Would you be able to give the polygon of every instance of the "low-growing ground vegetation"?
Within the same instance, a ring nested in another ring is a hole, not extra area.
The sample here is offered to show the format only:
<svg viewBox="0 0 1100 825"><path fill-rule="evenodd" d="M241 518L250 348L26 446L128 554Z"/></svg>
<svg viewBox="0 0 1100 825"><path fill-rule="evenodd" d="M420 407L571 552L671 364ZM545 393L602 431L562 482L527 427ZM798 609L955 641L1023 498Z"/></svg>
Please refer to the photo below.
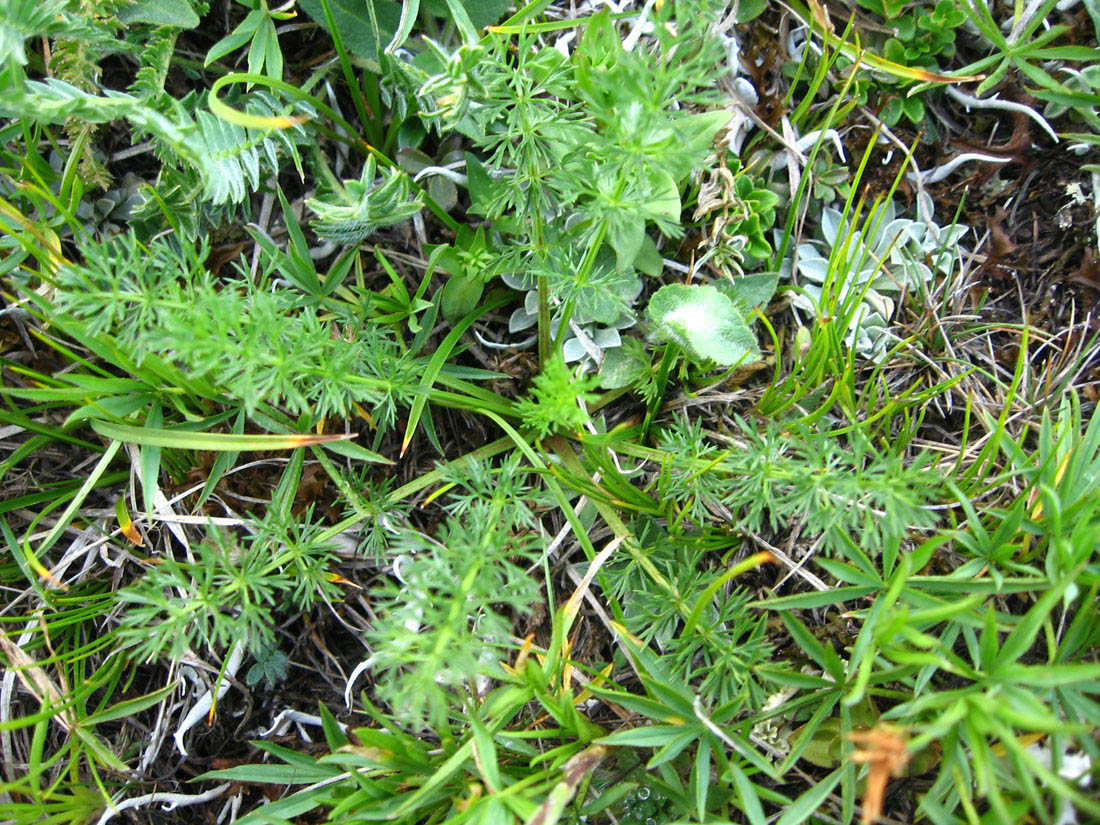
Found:
<svg viewBox="0 0 1100 825"><path fill-rule="evenodd" d="M19 824L396 822L400 825L1096 823L1100 737L1100 423L1096 422L1100 277L1100 8L1094 0L858 0L791 2L411 0L0 0L0 665L0 820Z"/></svg>

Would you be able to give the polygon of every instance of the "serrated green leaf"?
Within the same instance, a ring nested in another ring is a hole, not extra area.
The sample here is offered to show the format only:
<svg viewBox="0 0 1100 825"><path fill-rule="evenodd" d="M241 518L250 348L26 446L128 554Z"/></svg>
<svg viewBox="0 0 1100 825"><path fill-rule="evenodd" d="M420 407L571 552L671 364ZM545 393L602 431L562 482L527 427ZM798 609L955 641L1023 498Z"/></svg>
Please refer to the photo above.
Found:
<svg viewBox="0 0 1100 825"><path fill-rule="evenodd" d="M185 29L191 29L199 26L200 20L188 0L137 0L137 2L123 8L118 14L118 21L125 23L146 23L154 25Z"/></svg>
<svg viewBox="0 0 1100 825"><path fill-rule="evenodd" d="M711 360L723 366L743 364L758 360L760 355L756 340L744 317L730 298L712 286L695 286L672 284L663 287L654 294L647 309L647 314L654 327L654 333L661 340L673 340L690 355L701 360Z"/></svg>
<svg viewBox="0 0 1100 825"><path fill-rule="evenodd" d="M330 0L330 6L335 24L347 49L355 56L366 61L377 71L379 45L374 37L370 11L365 0ZM381 36L387 43L398 27L401 15L401 4L387 0L374 0L373 4ZM321 0L300 0L299 4L311 18L323 28L328 29Z"/></svg>

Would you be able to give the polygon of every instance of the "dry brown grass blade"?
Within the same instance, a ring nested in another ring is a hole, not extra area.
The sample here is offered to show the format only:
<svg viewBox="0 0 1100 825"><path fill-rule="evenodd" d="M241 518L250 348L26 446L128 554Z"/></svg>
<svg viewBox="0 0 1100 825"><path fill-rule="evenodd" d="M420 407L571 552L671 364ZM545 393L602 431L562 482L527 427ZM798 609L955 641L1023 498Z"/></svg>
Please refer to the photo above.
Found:
<svg viewBox="0 0 1100 825"><path fill-rule="evenodd" d="M11 668L27 690L43 707L61 705L63 701L61 691L42 667L37 664L36 660L5 635L0 634L0 647L9 661ZM72 731L73 723L65 711L52 718L67 732Z"/></svg>

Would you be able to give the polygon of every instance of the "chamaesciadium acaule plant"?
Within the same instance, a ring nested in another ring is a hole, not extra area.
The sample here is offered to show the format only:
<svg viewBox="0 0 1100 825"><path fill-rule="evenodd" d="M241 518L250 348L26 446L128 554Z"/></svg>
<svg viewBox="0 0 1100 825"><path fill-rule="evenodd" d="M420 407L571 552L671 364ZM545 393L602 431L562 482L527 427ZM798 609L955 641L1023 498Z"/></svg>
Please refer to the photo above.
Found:
<svg viewBox="0 0 1100 825"><path fill-rule="evenodd" d="M0 820L17 823L378 821L448 825L1089 822L1097 819L1100 543L1100 426L1093 422L1097 346L1083 304L1095 279L1095 157L1067 166L1051 135L1092 153L1097 18L1088 4L979 9L971 3L716 4L710 0L514 6L504 2L173 0L0 0L0 649Z"/></svg>

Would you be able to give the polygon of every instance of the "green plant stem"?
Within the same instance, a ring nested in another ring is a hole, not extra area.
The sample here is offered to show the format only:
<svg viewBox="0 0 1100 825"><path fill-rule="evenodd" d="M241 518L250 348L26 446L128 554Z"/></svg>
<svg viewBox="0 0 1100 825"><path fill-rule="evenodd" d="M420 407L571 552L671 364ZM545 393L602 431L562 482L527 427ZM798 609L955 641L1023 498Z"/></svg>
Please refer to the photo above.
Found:
<svg viewBox="0 0 1100 825"><path fill-rule="evenodd" d="M549 303L549 294L548 277L544 275L539 275L537 284L538 294L538 352L540 365L545 365L550 358L552 346L550 325L551 319Z"/></svg>
<svg viewBox="0 0 1100 825"><path fill-rule="evenodd" d="M596 258L607 232L607 221L601 224L587 250L576 277L579 283L586 283L591 274L595 264ZM552 346L553 351L559 351L569 332L569 325L575 304L575 298L570 297L565 303L562 309L557 336ZM541 311L541 292L540 294L540 313ZM620 184L620 190L626 185Z"/></svg>
<svg viewBox="0 0 1100 825"><path fill-rule="evenodd" d="M679 352L679 347L675 344L670 342L665 345L655 380L657 391L648 405L646 415L639 436L639 441L645 441L654 418L662 403L668 382L669 374Z"/></svg>
<svg viewBox="0 0 1100 825"><path fill-rule="evenodd" d="M372 117L367 105L362 89L357 81L341 36L332 13L330 0L320 0L329 34L332 38L346 83L351 92L353 101L362 125L368 131L369 143L376 146L381 142L381 130L378 122L379 112Z"/></svg>
<svg viewBox="0 0 1100 825"><path fill-rule="evenodd" d="M675 586L663 576L641 550L633 534L610 504L594 499L589 500L617 538L622 538L622 546L646 572L656 584L667 592L678 606L687 607ZM547 439L547 443L566 469L579 476L591 479L589 474L576 455L569 443L563 436L555 435ZM690 611L685 614L685 618L690 615Z"/></svg>

